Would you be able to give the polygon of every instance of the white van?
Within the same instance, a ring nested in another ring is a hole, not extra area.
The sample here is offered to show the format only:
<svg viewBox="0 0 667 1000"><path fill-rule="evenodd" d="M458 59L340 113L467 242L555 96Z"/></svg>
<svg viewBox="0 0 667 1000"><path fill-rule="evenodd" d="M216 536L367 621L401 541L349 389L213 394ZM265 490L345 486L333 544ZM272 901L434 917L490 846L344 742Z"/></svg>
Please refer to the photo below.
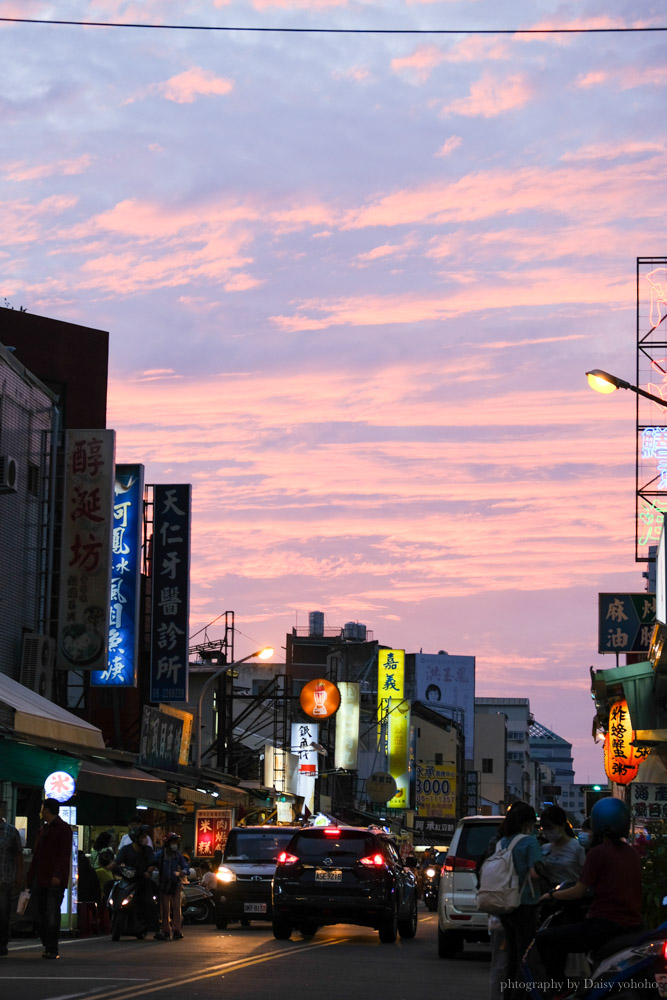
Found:
<svg viewBox="0 0 667 1000"><path fill-rule="evenodd" d="M478 871L480 860L486 853L490 842L496 835L504 817L499 815L479 815L466 817L460 820L454 833L441 873L437 903L438 921L438 955L442 958L451 958L463 950L464 942L488 942L488 915L477 910Z"/></svg>

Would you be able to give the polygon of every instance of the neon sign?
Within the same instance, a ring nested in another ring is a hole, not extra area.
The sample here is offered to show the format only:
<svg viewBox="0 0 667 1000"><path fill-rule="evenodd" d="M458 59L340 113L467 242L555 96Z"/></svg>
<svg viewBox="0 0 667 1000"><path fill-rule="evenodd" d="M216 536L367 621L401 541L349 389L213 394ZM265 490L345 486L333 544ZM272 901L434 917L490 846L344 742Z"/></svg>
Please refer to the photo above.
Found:
<svg viewBox="0 0 667 1000"><path fill-rule="evenodd" d="M112 571L110 597L109 650L107 669L92 672L91 686L135 687L136 683L139 607L139 580L143 500L143 465L116 465L114 494L112 548Z"/></svg>

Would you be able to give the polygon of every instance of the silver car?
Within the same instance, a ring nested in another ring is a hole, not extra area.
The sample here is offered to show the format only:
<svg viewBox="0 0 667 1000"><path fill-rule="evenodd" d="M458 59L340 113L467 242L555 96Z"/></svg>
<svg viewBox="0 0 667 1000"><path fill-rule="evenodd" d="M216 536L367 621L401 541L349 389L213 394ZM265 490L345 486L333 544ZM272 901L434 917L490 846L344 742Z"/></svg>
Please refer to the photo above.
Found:
<svg viewBox="0 0 667 1000"><path fill-rule="evenodd" d="M441 872L437 903L438 921L438 955L442 958L451 958L463 950L465 942L488 942L488 914L478 912L477 905L478 870L481 860L485 856L491 840L497 836L498 829L503 820L503 816L478 815L466 817L460 820L455 831Z"/></svg>

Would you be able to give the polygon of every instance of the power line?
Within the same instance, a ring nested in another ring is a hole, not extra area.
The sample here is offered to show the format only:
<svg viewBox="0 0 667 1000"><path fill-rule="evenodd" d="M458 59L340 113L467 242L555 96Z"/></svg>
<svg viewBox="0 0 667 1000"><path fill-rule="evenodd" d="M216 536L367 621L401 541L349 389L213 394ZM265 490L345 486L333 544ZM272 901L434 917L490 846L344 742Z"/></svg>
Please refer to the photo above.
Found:
<svg viewBox="0 0 667 1000"><path fill-rule="evenodd" d="M0 17L0 21L5 23L106 28L120 28L189 31L265 33L320 34L383 35L539 35L562 34L611 34L663 32L667 31L667 26L621 27L568 27L536 28L486 28L482 29L452 28L443 29L437 28L416 29L408 28L352 28L235 26L136 23L130 22L103 22L51 19L39 19Z"/></svg>

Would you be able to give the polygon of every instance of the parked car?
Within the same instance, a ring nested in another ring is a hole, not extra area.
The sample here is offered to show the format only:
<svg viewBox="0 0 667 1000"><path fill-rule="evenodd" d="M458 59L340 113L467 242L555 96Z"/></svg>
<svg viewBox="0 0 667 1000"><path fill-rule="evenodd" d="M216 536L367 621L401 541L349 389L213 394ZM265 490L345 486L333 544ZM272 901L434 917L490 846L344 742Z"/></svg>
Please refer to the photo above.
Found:
<svg viewBox="0 0 667 1000"><path fill-rule="evenodd" d="M491 840L495 837L503 816L468 816L460 820L455 831L441 871L437 905L438 919L437 945L439 958L451 958L463 950L465 942L488 941L488 915L477 910L478 869L480 861L487 851Z"/></svg>
<svg viewBox="0 0 667 1000"><path fill-rule="evenodd" d="M231 830L225 847L222 862L216 873L219 888L215 901L215 922L218 929L225 929L229 922L238 920L245 926L252 920L270 920L272 915L271 900L271 886L278 854L285 849L299 827L263 826L236 827Z"/></svg>
<svg viewBox="0 0 667 1000"><path fill-rule="evenodd" d="M320 926L345 923L371 927L378 930L381 942L394 943L398 932L402 938L412 938L416 934L418 918L415 874L416 858L402 860L395 845L387 835L374 829L329 827L305 828L297 832L279 857L273 883L273 933L277 940L288 940L294 927L305 937L313 936Z"/></svg>

